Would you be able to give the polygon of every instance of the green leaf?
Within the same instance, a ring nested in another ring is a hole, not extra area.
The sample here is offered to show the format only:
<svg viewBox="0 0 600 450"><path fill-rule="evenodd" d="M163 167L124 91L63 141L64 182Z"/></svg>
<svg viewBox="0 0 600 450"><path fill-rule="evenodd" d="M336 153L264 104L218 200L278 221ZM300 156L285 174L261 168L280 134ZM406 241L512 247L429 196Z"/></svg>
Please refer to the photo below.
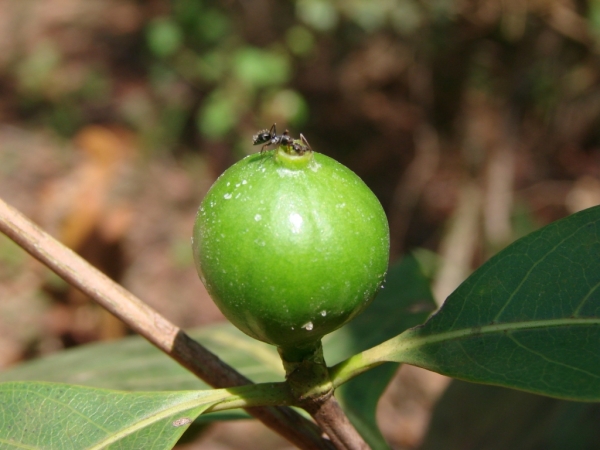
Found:
<svg viewBox="0 0 600 450"><path fill-rule="evenodd" d="M140 337L130 337L115 342L90 344L25 363L0 373L0 382L30 380L68 383L103 388L133 391L211 389L208 385L199 379ZM228 323L220 323L192 331L190 335L246 376L256 382L282 381L284 377L283 367L274 347L250 338ZM244 411L237 409L202 416L197 420L206 421L239 419L249 417Z"/></svg>
<svg viewBox="0 0 600 450"><path fill-rule="evenodd" d="M234 97L228 93L220 90L214 90L208 97L201 108L198 112L197 125L202 134L212 139L222 138L231 131L238 120L239 112L238 103Z"/></svg>
<svg viewBox="0 0 600 450"><path fill-rule="evenodd" d="M588 22L593 33L597 35L600 34L600 5L596 2L591 2L588 6Z"/></svg>
<svg viewBox="0 0 600 450"><path fill-rule="evenodd" d="M336 26L339 20L339 15L336 7L333 3L326 0L297 0L296 5L296 13L299 19L303 21L318 30L323 31L330 31Z"/></svg>
<svg viewBox="0 0 600 450"><path fill-rule="evenodd" d="M33 380L69 383L104 388L135 391L211 389L208 385L199 379L140 337L130 337L115 342L91 344L58 353L50 356L22 364L0 374L0 381ZM220 323L194 330L188 334L247 377L258 383L284 380L284 372L280 359L274 347L251 338L228 323ZM195 423L213 421L246 419L250 417L246 412L240 409L233 409L199 416Z"/></svg>
<svg viewBox="0 0 600 450"><path fill-rule="evenodd" d="M40 382L0 383L0 401L2 416L0 424L0 448L55 449L102 449L106 448L123 449L170 449L197 416L211 408L221 410L257 406L284 405L292 402L287 384L281 383L271 383L216 390L165 392L123 392L78 386Z"/></svg>
<svg viewBox="0 0 600 450"><path fill-rule="evenodd" d="M410 254L396 264L390 267L386 279L385 287L378 295L369 308L346 326L327 336L323 340L325 357L328 362L336 362L364 350L423 322L436 306L429 287L429 280L424 276L416 259ZM388 363L367 372L336 389L336 397L342 405L348 417L373 450L385 449L389 448L377 426L376 410L379 399L399 366L397 363Z"/></svg>
<svg viewBox="0 0 600 450"><path fill-rule="evenodd" d="M216 9L208 9L194 19L197 22L196 27L196 34L201 37L201 41L209 43L216 43L223 38L227 36L231 33L231 26L229 17Z"/></svg>
<svg viewBox="0 0 600 450"><path fill-rule="evenodd" d="M43 92L47 87L53 75L61 63L62 54L56 44L51 40L40 40L38 44L30 51L24 55L17 61L15 81L18 83L18 87L26 94L38 94Z"/></svg>
<svg viewBox="0 0 600 450"><path fill-rule="evenodd" d="M206 384L140 337L130 337L114 342L91 344L62 352L17 366L0 374L0 381L20 381L31 380L69 383L102 388L137 391L211 389ZM190 335L246 376L256 382L283 381L284 373L279 357L274 347L255 340L247 336L228 323L220 323L192 331Z"/></svg>
<svg viewBox="0 0 600 450"><path fill-rule="evenodd" d="M131 393L52 383L13 382L0 384L0 401L2 416L0 423L0 448L7 449L99 449L103 448L122 449L171 449L192 421L206 409L231 395L224 390L203 391L161 392Z"/></svg>
<svg viewBox="0 0 600 450"><path fill-rule="evenodd" d="M454 450L475 449L498 450L525 450L538 449L551 450L574 449L600 449L600 429L597 424L600 417L600 404L575 402L561 400L494 386L469 383L454 380L437 403L431 419L427 434L420 450Z"/></svg>
<svg viewBox="0 0 600 450"><path fill-rule="evenodd" d="M243 47L235 53L233 60L233 70L237 78L249 86L256 88L265 87L283 84L289 80L291 76L291 69L289 60L286 55L253 47Z"/></svg>
<svg viewBox="0 0 600 450"><path fill-rule="evenodd" d="M147 31L147 39L150 50L156 55L160 57L166 57L171 55L177 51L182 44L183 40L183 34L177 23L170 19L165 17L156 19L149 24Z"/></svg>
<svg viewBox="0 0 600 450"><path fill-rule="evenodd" d="M307 102L299 92L291 89L283 89L264 96L262 102L262 110L264 114L269 117L280 117L287 123L297 127L304 124L308 118L309 114L309 110Z"/></svg>
<svg viewBox="0 0 600 450"><path fill-rule="evenodd" d="M314 36L310 30L300 25L290 27L286 32L285 37L286 44L295 55L302 56L309 55L313 50L315 48L316 40Z"/></svg>
<svg viewBox="0 0 600 450"><path fill-rule="evenodd" d="M405 362L468 381L504 386L561 398L585 401L600 401L600 316L600 207L594 207L554 223L519 240L492 258L466 280L446 301L443 307L423 326L410 330L335 367L334 376L338 382L359 373L367 367L385 361Z"/></svg>

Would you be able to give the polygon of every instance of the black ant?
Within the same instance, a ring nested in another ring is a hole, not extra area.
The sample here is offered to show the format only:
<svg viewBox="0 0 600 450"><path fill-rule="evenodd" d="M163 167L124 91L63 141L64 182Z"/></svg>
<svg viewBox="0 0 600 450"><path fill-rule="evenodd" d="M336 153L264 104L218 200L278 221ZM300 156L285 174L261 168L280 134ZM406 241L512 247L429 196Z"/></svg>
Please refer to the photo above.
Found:
<svg viewBox="0 0 600 450"><path fill-rule="evenodd" d="M279 144L285 146L291 147L296 153L302 154L312 149L303 134L300 135L301 144L296 143L293 138L289 135L289 131L286 129L282 135L277 135L276 128L275 122L269 130L263 129L253 136L253 145L258 145L262 144L261 153L263 153L266 147L270 145L275 145Z"/></svg>
<svg viewBox="0 0 600 450"><path fill-rule="evenodd" d="M269 131L265 129L260 131L255 135L253 137L253 145L257 145L264 144L261 150L261 154L268 145L274 145L278 143L280 139L276 134L276 124L274 123Z"/></svg>

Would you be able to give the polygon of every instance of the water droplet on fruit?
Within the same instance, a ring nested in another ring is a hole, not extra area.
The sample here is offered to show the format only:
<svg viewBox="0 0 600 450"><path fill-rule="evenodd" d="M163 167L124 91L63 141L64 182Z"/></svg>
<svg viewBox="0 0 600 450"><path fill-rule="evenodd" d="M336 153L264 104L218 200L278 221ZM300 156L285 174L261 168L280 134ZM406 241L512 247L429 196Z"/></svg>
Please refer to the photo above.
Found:
<svg viewBox="0 0 600 450"><path fill-rule="evenodd" d="M230 193L228 193L224 195L225 200L226 199L230 199L232 198L232 194Z"/></svg>
<svg viewBox="0 0 600 450"><path fill-rule="evenodd" d="M313 329L313 323L311 322L309 322L307 323L300 328L302 328L307 330L308 331L314 330Z"/></svg>
<svg viewBox="0 0 600 450"><path fill-rule="evenodd" d="M248 181L244 180L243 179L242 184L246 185L244 184L247 184L247 182Z"/></svg>
<svg viewBox="0 0 600 450"><path fill-rule="evenodd" d="M327 314L326 310L324 310L320 312L321 316L325 317Z"/></svg>
<svg viewBox="0 0 600 450"><path fill-rule="evenodd" d="M260 214L256 214L254 218L256 222L257 221L259 221L263 218L262 217Z"/></svg>

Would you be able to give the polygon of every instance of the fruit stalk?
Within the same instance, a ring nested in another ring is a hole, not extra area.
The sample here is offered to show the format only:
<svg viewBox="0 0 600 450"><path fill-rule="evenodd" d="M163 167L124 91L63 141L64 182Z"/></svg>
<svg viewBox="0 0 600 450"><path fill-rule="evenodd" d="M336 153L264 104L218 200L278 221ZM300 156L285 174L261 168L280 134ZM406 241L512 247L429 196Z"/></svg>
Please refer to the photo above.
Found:
<svg viewBox="0 0 600 450"><path fill-rule="evenodd" d="M328 369L323 356L323 352L321 340L307 347L302 348L294 347L288 348L278 347L278 351L280 355L286 374L286 379L290 387L291 392L296 400L298 406L304 408L309 404L317 404L325 401L333 395L333 385L330 378Z"/></svg>
<svg viewBox="0 0 600 450"><path fill-rule="evenodd" d="M306 410L329 437L337 449L352 450L364 450L370 448L353 426L339 405L333 394L333 385L323 355L322 342L319 342L310 346L301 348L295 347L287 348L277 347L286 372L286 378L293 396L296 398L296 405Z"/></svg>

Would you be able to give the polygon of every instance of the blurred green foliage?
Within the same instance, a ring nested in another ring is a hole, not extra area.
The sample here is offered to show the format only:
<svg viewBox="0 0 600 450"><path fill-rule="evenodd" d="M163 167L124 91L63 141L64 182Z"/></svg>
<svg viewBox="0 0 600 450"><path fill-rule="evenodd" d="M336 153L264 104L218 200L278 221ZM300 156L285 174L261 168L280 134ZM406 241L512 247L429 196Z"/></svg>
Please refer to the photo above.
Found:
<svg viewBox="0 0 600 450"><path fill-rule="evenodd" d="M159 57L167 57L172 55L181 47L184 37L183 32L176 22L175 22L169 18L164 17L153 20L148 26L147 35L148 46L152 52Z"/></svg>
<svg viewBox="0 0 600 450"><path fill-rule="evenodd" d="M155 155L194 153L205 159L213 177L256 148L250 144L253 134L276 123L280 132L288 128L293 137L302 132L316 151L326 153L354 170L378 196L392 221L408 221L395 252L417 247L435 248L442 235L440 224L450 216L461 176L456 176L435 194L446 170L483 180L498 148L514 148L520 155L513 186L518 188L548 179L573 181L583 176L600 177L600 24L600 4L594 1L526 2L383 0L312 0L266 1L255 4L209 0L171 0L148 4L131 0L112 2L75 0L72 8L42 9L43 0L10 3L5 12L13 26L0 30L0 42L8 42L0 56L0 116L7 122L48 129L70 140L89 124L119 125L133 130L146 154ZM438 179L416 194L412 216L399 208L400 189L413 189L402 181L422 152L437 152ZM516 199L548 220L566 215L565 206L537 199ZM421 139L423 130L432 130L438 147L426 147Z"/></svg>
<svg viewBox="0 0 600 450"><path fill-rule="evenodd" d="M466 124L481 108L518 125L513 131L503 131L505 124L498 122L498 132L514 133L531 148L544 146L548 167L542 170L561 172L559 152L567 145L585 150L600 144L600 134L595 132L600 115L594 99L600 94L600 8L598 2L506 2L439 0L425 2L417 0L346 1L316 0L265 1L259 4L205 0L172 0L149 5L131 0L114 3L75 1L72 11L57 9L52 16L38 8L42 0L14 3L5 11L9 17L22 18L3 34L12 41L0 62L0 85L4 118L49 127L68 138L90 123L122 123L137 131L146 149L161 152L201 151L228 163L256 149L250 145L252 134L277 122L279 130L289 127L293 136L302 131L316 147L347 163L351 162L382 199L390 203L394 184L414 154L416 137L421 126L431 126L441 135L442 151L450 153L470 140ZM461 152L462 164L474 168L492 144L480 148L476 161L469 161L469 152ZM489 143L496 138L481 137Z"/></svg>

